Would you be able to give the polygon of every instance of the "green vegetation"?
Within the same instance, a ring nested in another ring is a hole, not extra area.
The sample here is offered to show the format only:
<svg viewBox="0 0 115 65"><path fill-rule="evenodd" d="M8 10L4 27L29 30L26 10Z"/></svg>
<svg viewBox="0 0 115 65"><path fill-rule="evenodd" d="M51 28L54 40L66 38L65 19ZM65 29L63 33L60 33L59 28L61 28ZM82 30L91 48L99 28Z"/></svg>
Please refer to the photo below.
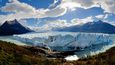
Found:
<svg viewBox="0 0 115 65"><path fill-rule="evenodd" d="M112 48L108 50L104 53L99 54L94 56L82 59L77 60L79 61L74 61L72 62L66 61L63 59L58 59L60 58L56 59L49 59L45 56L47 56L46 50L45 50L41 48L36 47L22 46L18 46L12 43L8 42L0 41L0 65L62 65L62 61L63 61L63 65L114 65L115 63L115 47Z"/></svg>

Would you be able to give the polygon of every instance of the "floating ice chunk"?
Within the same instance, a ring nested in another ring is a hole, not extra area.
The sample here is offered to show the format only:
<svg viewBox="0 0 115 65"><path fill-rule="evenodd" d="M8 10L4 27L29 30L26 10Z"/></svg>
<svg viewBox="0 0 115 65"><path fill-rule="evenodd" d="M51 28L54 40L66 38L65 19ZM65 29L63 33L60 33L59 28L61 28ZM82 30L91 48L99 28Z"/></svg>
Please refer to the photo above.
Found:
<svg viewBox="0 0 115 65"><path fill-rule="evenodd" d="M65 60L70 61L74 61L79 59L77 55L73 55L71 56L67 56L65 59Z"/></svg>

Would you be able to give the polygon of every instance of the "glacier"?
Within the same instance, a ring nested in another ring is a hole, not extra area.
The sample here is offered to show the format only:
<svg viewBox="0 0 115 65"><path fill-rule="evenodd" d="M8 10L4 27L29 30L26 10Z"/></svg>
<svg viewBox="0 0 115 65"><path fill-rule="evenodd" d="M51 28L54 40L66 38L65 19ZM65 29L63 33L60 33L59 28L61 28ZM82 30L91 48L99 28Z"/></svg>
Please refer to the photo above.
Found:
<svg viewBox="0 0 115 65"><path fill-rule="evenodd" d="M68 61L77 60L80 58L84 58L85 57L90 56L104 52L112 47L114 47L115 45L115 34L111 34L95 33L82 33L78 32L80 33L70 32L47 32L41 33L35 32L37 33L30 33L17 35L9 36L0 36L0 40L6 41L8 42L12 42L18 45L24 45L28 46L27 45L46 47L52 50L59 51L73 51L74 53L74 55L71 55L64 58L65 59Z"/></svg>
<svg viewBox="0 0 115 65"><path fill-rule="evenodd" d="M79 50L83 50L84 48L91 47L95 45L101 44L102 45L112 44L113 43L113 39L112 35L100 33L81 33L65 32L48 32L46 33L31 33L19 35L14 35L13 38L14 39L18 40L25 43L29 45L37 46L41 46L50 48L54 50L60 51L64 51Z"/></svg>

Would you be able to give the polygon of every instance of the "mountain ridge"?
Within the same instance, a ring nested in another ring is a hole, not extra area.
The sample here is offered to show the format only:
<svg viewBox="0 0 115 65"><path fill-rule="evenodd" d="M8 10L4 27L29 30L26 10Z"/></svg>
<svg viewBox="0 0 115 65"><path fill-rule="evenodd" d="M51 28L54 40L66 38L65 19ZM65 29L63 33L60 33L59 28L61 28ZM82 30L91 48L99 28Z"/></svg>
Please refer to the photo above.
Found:
<svg viewBox="0 0 115 65"><path fill-rule="evenodd" d="M4 35L2 36L7 35L20 34L31 32L33 31L29 29L30 28L25 27L22 25L15 19L16 20L10 21L5 21L0 27L0 34L1 36Z"/></svg>
<svg viewBox="0 0 115 65"><path fill-rule="evenodd" d="M111 34L115 34L115 26L112 25L106 22L104 22L100 20L96 22L89 22L82 25L76 25L68 27L62 28L58 28L54 30L57 31L63 31L66 32L64 31L69 32L81 32L94 33L104 33Z"/></svg>

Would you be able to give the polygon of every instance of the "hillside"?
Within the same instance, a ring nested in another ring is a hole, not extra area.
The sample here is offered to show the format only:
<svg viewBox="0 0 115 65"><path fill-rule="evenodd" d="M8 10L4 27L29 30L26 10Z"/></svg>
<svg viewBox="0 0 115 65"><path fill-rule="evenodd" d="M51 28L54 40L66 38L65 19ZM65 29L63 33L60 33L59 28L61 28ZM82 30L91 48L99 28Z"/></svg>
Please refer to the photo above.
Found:
<svg viewBox="0 0 115 65"><path fill-rule="evenodd" d="M0 41L0 65L37 65L35 64L40 65L47 65L45 64L50 65L54 65L54 62L51 61L46 58L46 54L44 50L40 49L41 48L30 47L24 46L26 47L20 46L18 46L12 43Z"/></svg>
<svg viewBox="0 0 115 65"><path fill-rule="evenodd" d="M86 59L81 59L77 61L69 62L65 60L60 58L54 59L50 59L46 56L50 54L46 52L50 52L48 49L44 48L35 47L27 46L18 46L12 43L1 41L0 42L0 65L62 65L62 63L65 65L114 65L115 63L115 51L114 53L115 47L112 48L108 50L104 53L98 54L100 55L96 55L92 57L84 58Z"/></svg>

